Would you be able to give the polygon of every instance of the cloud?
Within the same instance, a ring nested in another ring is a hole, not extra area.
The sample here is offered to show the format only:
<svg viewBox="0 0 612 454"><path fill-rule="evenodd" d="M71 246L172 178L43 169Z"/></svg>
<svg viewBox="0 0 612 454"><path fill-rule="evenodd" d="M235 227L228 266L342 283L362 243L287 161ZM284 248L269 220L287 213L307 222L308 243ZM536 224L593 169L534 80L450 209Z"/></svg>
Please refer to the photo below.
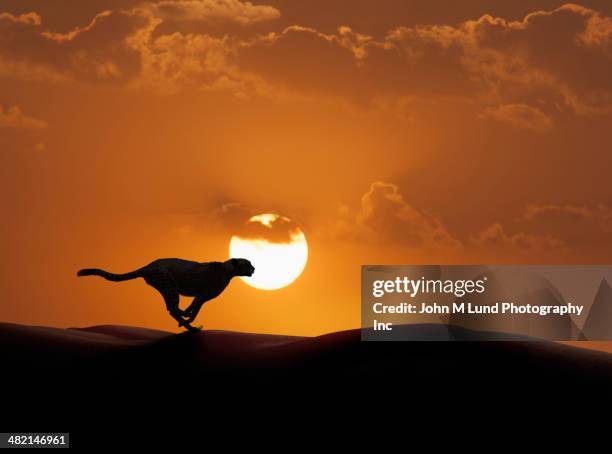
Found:
<svg viewBox="0 0 612 454"><path fill-rule="evenodd" d="M609 236L612 231L612 208L605 204L600 204L593 206L586 205L558 204L533 204L527 206L522 217L523 220L540 225L544 225L550 228L554 227L558 229L577 234L582 237L592 237L593 234Z"/></svg>
<svg viewBox="0 0 612 454"><path fill-rule="evenodd" d="M499 223L494 224L481 232L478 236L472 239L472 243L485 249L499 249L509 251L514 250L521 251L525 254L544 252L558 252L566 255L572 253L577 257L588 257L598 260L606 257L606 252L612 245L612 209L606 204L592 205L554 204L532 204L527 206L518 220L518 226L523 232L509 235Z"/></svg>
<svg viewBox="0 0 612 454"><path fill-rule="evenodd" d="M537 108L524 104L507 104L486 108L480 116L484 119L491 119L498 122L507 124L512 126L537 132L548 132L554 129L554 122L551 117L545 114Z"/></svg>
<svg viewBox="0 0 612 454"><path fill-rule="evenodd" d="M279 33L273 32L250 41L242 42L236 54L236 60L243 73L255 74L272 85L294 93L304 94L308 96L331 96L351 99L358 93L367 95L371 93L360 70L358 55L362 53L354 44L347 29L342 34L325 34L311 28L295 25L286 28Z"/></svg>
<svg viewBox="0 0 612 454"><path fill-rule="evenodd" d="M185 0L183 1L169 1L149 2L145 4L145 7L151 10L155 16L163 20L188 21L201 21L205 22L222 21L236 22L241 25L248 25L264 21L274 20L280 17L280 11L272 6L264 5L254 5L249 2L242 2L238 0Z"/></svg>
<svg viewBox="0 0 612 454"><path fill-rule="evenodd" d="M393 243L417 247L430 248L458 248L460 244L437 219L427 216L407 203L395 184L380 181L372 183L368 192L362 196L359 209L354 213L346 206L341 208L339 219L335 231L337 236L341 238Z"/></svg>
<svg viewBox="0 0 612 454"><path fill-rule="evenodd" d="M610 18L600 15L597 11L574 4L567 4L549 11L537 11L526 15L522 20L510 21L485 15L478 20L465 22L462 27L471 40L466 57L466 63L476 76L489 83L499 96L518 98L524 101L535 93L541 93L540 98L566 107L578 114L591 114L609 111L612 106L612 86L610 79L612 72L609 49L604 44L612 34L612 29L598 24L609 24ZM591 39L591 35L598 35L598 39Z"/></svg>
<svg viewBox="0 0 612 454"><path fill-rule="evenodd" d="M40 15L34 12L25 13L20 15L14 15L10 13L6 12L0 12L0 21L6 21L21 24L33 26L37 26L41 24L41 19Z"/></svg>
<svg viewBox="0 0 612 454"><path fill-rule="evenodd" d="M239 71L228 61L232 50L227 44L227 38L219 38L206 35L185 35L178 33L153 37L150 29L143 29L128 39L128 45L139 53L141 66L140 75L132 84L141 87L148 88L160 93L173 93L187 87L197 88L214 84L217 79L224 78L231 80L235 79Z"/></svg>
<svg viewBox="0 0 612 454"><path fill-rule="evenodd" d="M126 38L126 45L139 55L140 73L129 81L129 86L148 90L164 95L173 94L186 89L190 89L207 92L218 92L229 93L241 98L266 92L268 88L263 80L254 75L243 72L235 62L238 42L229 36L215 36L204 34L185 34L178 32L168 34L156 35L155 31L162 20L150 16L148 25L140 29Z"/></svg>
<svg viewBox="0 0 612 454"><path fill-rule="evenodd" d="M254 210L242 204L235 202L228 202L230 203L225 203L208 213L207 218L208 222L214 226L228 232L232 233L238 230L242 226L255 214Z"/></svg>
<svg viewBox="0 0 612 454"><path fill-rule="evenodd" d="M574 207L569 205L561 207L529 205L522 218L531 220L530 224L522 224L513 232L508 232L508 227L496 222L472 234L467 234L462 239L449 232L444 223L416 209L408 203L395 184L379 181L372 183L368 191L362 196L360 205L356 210L347 205L340 207L338 217L332 229L332 236L336 239L363 243L380 244L384 243L399 248L410 248L423 251L459 251L466 256L494 261L502 257L513 257L520 258L531 257L567 258L573 253L586 255L589 251L584 244L549 223L540 223L540 218L547 214L560 211L572 217L597 219L602 231L608 229L607 245L610 240L609 235L612 231L612 210L603 205L595 208Z"/></svg>
<svg viewBox="0 0 612 454"><path fill-rule="evenodd" d="M106 10L96 14L88 24L76 27L64 33L43 29L39 16L33 13L17 17L10 15L0 16L0 44L4 44L0 54L0 77L5 77L39 81L82 81L92 83L105 83L122 84L131 89L136 88L148 90L161 94L170 94L189 89L208 91L228 92L243 97L264 91L264 84L256 77L242 73L232 60L239 42L230 36L216 36L200 33L157 33L158 28L166 19L183 17L190 20L225 19L243 24L277 16L269 7L240 2L236 0L200 1L147 3L131 9Z"/></svg>
<svg viewBox="0 0 612 454"><path fill-rule="evenodd" d="M96 15L88 25L81 27L77 27L70 31L66 33L60 33L48 31L42 31L41 34L42 36L51 40L59 42L72 41L80 35L93 29L102 20L111 16L114 12L107 10ZM37 25L41 25L40 21Z"/></svg>
<svg viewBox="0 0 612 454"><path fill-rule="evenodd" d="M34 62L21 59L12 59L0 54L0 78L15 79L23 81L58 83L65 82L72 80L71 76L65 72L54 68L49 65Z"/></svg>
<svg viewBox="0 0 612 454"><path fill-rule="evenodd" d="M268 211L267 215L260 215L264 210L257 210L236 202L232 202L224 204L210 212L207 217L208 223L226 233L243 238L254 239L263 239L270 242L285 243L292 241L292 237L301 230L299 224L283 215Z"/></svg>
<svg viewBox="0 0 612 454"><path fill-rule="evenodd" d="M428 26L402 32L401 27L391 35L401 45L405 36L411 38L408 50L414 47L413 40L417 36L416 43L430 43L437 52L445 51L455 64L458 60L462 69L459 73L478 82L478 90L483 99L497 99L500 104L515 105L528 105L529 99L539 99L551 106L563 105L578 114L591 114L608 111L612 108L612 70L608 43L612 34L611 19L593 10L570 3L549 11L538 11L527 14L522 20L510 21L502 18L485 15L476 20L467 21L456 27ZM408 57L421 59L431 57L432 51L426 52L407 52ZM448 53L452 49L456 49L453 54Z"/></svg>
<svg viewBox="0 0 612 454"><path fill-rule="evenodd" d="M0 21L6 21L21 24L33 26L38 26L42 23L40 15L34 12L25 13L17 16L7 12L2 12L0 15Z"/></svg>
<svg viewBox="0 0 612 454"><path fill-rule="evenodd" d="M370 107L380 98L461 99L474 107L474 113L516 126L544 132L551 128L557 114L567 112L583 116L612 112L612 19L592 9L570 3L547 11L533 11L517 21L486 15L454 25L438 24L395 27L382 36L371 36L344 24L331 33L296 24L275 31L275 25L281 13L276 7L232 0L163 1L100 12L85 24L66 32L47 30L36 11L20 15L0 12L0 77L27 78L30 67L35 70L29 80L74 80L99 83L119 83L167 94L183 90L223 91L241 97L257 94L272 94L281 90L301 94L341 98ZM238 33L231 23L243 29L252 24L268 27L257 36ZM216 33L203 28L189 28L192 22L215 23ZM228 25L228 29L216 28L219 22Z"/></svg>
<svg viewBox="0 0 612 454"><path fill-rule="evenodd" d="M233 235L247 239L263 240L275 243L288 243L292 242L295 235L299 234L301 230L299 226L295 221L283 216L275 214L269 214L269 216L261 215L250 219L239 227Z"/></svg>
<svg viewBox="0 0 612 454"><path fill-rule="evenodd" d="M279 33L272 33L244 47L240 55L243 66L274 82L298 89L318 92L330 96L340 96L371 100L381 96L460 97L493 109L497 106L515 106L504 111L503 119L516 119L520 115L528 115L537 119L539 129L550 127L542 110L528 107L533 99L538 99L553 112L562 107L577 114L595 114L612 110L612 71L610 45L612 34L611 19L591 9L569 4L550 11L539 11L528 14L521 20L513 21L488 15L453 26L438 24L401 27L390 30L382 40L358 33L347 27L340 27L335 33L327 34L308 27L292 26Z"/></svg>
<svg viewBox="0 0 612 454"><path fill-rule="evenodd" d="M46 121L24 114L18 106L15 106L5 109L0 105L0 128L12 128L16 129L39 130L47 129L48 125Z"/></svg>
<svg viewBox="0 0 612 454"><path fill-rule="evenodd" d="M103 81L122 82L137 75L139 66L138 55L125 44L126 37L146 24L148 19L137 14L123 11L103 11L95 16L87 25L77 27L65 33L46 30L42 22L30 23L12 23L0 20L0 75L15 79L58 82L76 81L92 83Z"/></svg>
<svg viewBox="0 0 612 454"><path fill-rule="evenodd" d="M550 251L567 252L568 248L563 241L550 235L536 235L525 233L508 234L500 223L495 223L480 232L477 236L471 239L472 244L487 251L518 253L538 253Z"/></svg>
<svg viewBox="0 0 612 454"><path fill-rule="evenodd" d="M608 17L605 17L599 14L591 14L588 20L586 28L579 36L581 42L588 47L596 47L605 49L609 54L612 49L612 19Z"/></svg>

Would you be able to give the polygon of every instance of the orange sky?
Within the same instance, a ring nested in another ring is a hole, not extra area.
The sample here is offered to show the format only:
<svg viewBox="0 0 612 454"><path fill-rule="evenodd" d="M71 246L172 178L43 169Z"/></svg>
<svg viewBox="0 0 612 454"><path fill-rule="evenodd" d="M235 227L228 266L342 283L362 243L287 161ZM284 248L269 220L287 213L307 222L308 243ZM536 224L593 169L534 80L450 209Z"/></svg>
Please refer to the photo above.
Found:
<svg viewBox="0 0 612 454"><path fill-rule="evenodd" d="M299 222L310 244L310 260L302 276L292 286L268 293L235 281L220 298L205 305L197 322L212 328L311 335L359 326L359 266L364 263L609 263L612 226L612 127L612 3L602 0L568 4L552 1L513 2L465 1L271 1L253 4L236 0L47 2L43 0L4 0L0 5L0 165L4 222L0 223L2 321L61 326L128 324L176 330L157 293L139 280L116 284L97 279L76 279L76 269L93 265L117 272L133 270L160 256L200 260L226 260L229 239L243 221L256 212L277 212Z"/></svg>

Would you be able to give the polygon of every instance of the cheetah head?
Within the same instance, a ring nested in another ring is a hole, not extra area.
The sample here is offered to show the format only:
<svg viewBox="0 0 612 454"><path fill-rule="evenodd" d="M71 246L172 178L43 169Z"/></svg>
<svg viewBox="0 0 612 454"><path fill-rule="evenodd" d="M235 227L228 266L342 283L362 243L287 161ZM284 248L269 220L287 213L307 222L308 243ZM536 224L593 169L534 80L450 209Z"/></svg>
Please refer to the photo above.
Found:
<svg viewBox="0 0 612 454"><path fill-rule="evenodd" d="M237 276L252 276L255 270L254 266L253 266L249 260L242 258L233 258L228 261L231 265L234 273Z"/></svg>

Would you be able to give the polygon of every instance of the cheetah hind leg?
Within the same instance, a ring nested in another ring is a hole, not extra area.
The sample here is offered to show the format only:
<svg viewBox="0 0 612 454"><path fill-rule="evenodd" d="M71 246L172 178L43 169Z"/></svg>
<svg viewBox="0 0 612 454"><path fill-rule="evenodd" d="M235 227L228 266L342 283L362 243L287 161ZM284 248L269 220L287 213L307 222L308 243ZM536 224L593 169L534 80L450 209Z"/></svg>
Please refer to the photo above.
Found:
<svg viewBox="0 0 612 454"><path fill-rule="evenodd" d="M184 311L179 308L179 293L174 289L168 286L160 291L164 299L169 313L178 323L178 327L184 327L190 332L195 332L199 331L203 327L195 327L191 325L192 319L183 315Z"/></svg>

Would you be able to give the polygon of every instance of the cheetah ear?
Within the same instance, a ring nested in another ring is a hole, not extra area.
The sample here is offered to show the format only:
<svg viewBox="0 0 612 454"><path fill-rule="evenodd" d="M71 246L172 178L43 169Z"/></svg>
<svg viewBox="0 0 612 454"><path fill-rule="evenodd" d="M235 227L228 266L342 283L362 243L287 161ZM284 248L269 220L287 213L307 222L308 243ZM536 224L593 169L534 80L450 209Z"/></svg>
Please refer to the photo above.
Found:
<svg viewBox="0 0 612 454"><path fill-rule="evenodd" d="M232 257L229 261L229 262L232 267L232 269L236 268L237 263L237 259L233 258Z"/></svg>

